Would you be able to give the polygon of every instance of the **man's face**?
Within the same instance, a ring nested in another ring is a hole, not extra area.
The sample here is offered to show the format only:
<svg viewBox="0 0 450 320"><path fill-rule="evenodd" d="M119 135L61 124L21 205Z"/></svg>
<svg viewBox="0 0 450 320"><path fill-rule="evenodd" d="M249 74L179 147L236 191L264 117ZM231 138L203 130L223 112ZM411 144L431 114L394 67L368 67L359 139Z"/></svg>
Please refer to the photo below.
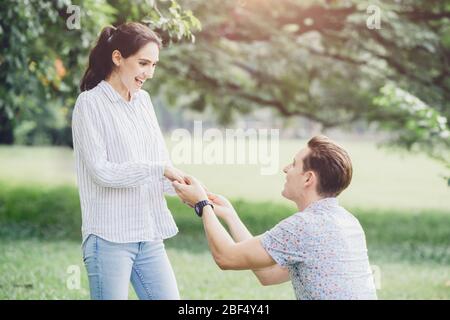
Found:
<svg viewBox="0 0 450 320"><path fill-rule="evenodd" d="M309 148L304 148L298 152L294 158L292 163L286 166L283 170L286 175L286 180L282 194L286 199L292 200L299 199L304 192L305 188L305 183L309 177L303 171L303 159L309 152Z"/></svg>
<svg viewBox="0 0 450 320"><path fill-rule="evenodd" d="M153 77L156 65L159 59L159 48L154 42L150 42L133 55L126 58L122 58L120 66L118 68L119 75L122 82L131 93L138 91L142 86L146 79Z"/></svg>

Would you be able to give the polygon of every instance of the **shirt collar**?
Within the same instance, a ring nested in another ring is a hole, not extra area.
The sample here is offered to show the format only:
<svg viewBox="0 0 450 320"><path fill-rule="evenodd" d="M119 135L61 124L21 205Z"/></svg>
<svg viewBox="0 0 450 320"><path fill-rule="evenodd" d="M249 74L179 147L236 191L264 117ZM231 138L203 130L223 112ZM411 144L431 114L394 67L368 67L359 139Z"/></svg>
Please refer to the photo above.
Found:
<svg viewBox="0 0 450 320"><path fill-rule="evenodd" d="M139 95L139 91L131 95L131 99L130 101L126 101L107 81L103 80L99 83L99 86L109 99L113 102L124 101L122 102L130 103L134 101Z"/></svg>
<svg viewBox="0 0 450 320"><path fill-rule="evenodd" d="M339 206L338 198L334 197L330 197L326 198L323 198L313 202L302 211L314 211L322 209L330 209Z"/></svg>

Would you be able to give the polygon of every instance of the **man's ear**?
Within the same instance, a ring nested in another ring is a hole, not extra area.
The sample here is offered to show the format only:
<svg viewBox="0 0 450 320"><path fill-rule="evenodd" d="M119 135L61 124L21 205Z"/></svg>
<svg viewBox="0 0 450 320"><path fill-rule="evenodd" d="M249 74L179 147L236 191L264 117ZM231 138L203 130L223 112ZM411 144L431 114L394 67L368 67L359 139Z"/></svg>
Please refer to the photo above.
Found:
<svg viewBox="0 0 450 320"><path fill-rule="evenodd" d="M305 184L305 186L309 186L313 184L316 178L316 176L314 172L312 171L307 171L305 174L306 179Z"/></svg>
<svg viewBox="0 0 450 320"><path fill-rule="evenodd" d="M120 65L122 61L122 57L120 51L116 50L115 49L112 53L112 60L114 64L114 65L119 66L120 66Z"/></svg>

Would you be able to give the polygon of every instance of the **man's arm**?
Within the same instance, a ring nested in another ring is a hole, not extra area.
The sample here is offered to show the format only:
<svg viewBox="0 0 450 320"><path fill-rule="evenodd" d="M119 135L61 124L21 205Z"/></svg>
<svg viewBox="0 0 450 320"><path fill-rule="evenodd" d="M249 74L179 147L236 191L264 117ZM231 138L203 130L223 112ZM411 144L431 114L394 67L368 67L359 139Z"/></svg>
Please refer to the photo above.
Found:
<svg viewBox="0 0 450 320"><path fill-rule="evenodd" d="M258 269L276 266L276 263L263 247L259 238L251 237L241 242L236 243L222 225L211 207L212 206L204 206L202 218L209 247L214 259L221 269L227 270ZM177 193L184 202L192 205L208 198L204 189L198 181L192 177L186 176L185 181L189 184L183 185L175 181L173 184Z"/></svg>
<svg viewBox="0 0 450 320"><path fill-rule="evenodd" d="M241 242L253 238L253 236L245 225L241 220L229 201L224 197L210 193L208 193L208 199L214 203L214 213L226 223L235 242ZM253 272L262 285L270 285L282 283L290 280L288 269L276 264L272 266L260 269L252 269Z"/></svg>
<svg viewBox="0 0 450 320"><path fill-rule="evenodd" d="M214 259L221 269L226 270L234 270L255 269L269 267L277 264L262 246L259 238L253 237L238 243L235 243L224 227L222 225L216 216L213 210L210 206L206 206L203 210L202 218L204 227L210 250Z"/></svg>

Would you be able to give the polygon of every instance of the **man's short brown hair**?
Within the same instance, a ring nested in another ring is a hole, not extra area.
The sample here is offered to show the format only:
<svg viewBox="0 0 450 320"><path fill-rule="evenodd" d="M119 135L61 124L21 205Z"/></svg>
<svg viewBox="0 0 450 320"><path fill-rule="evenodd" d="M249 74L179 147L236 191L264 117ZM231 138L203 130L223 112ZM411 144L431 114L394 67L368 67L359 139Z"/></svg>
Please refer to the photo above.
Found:
<svg viewBox="0 0 450 320"><path fill-rule="evenodd" d="M348 153L341 147L327 137L322 135L319 135L312 138L308 143L309 153L303 158L303 171L314 171L318 176L318 180L317 193L322 196L329 196L336 197L345 189L349 186L352 178L352 164Z"/></svg>

